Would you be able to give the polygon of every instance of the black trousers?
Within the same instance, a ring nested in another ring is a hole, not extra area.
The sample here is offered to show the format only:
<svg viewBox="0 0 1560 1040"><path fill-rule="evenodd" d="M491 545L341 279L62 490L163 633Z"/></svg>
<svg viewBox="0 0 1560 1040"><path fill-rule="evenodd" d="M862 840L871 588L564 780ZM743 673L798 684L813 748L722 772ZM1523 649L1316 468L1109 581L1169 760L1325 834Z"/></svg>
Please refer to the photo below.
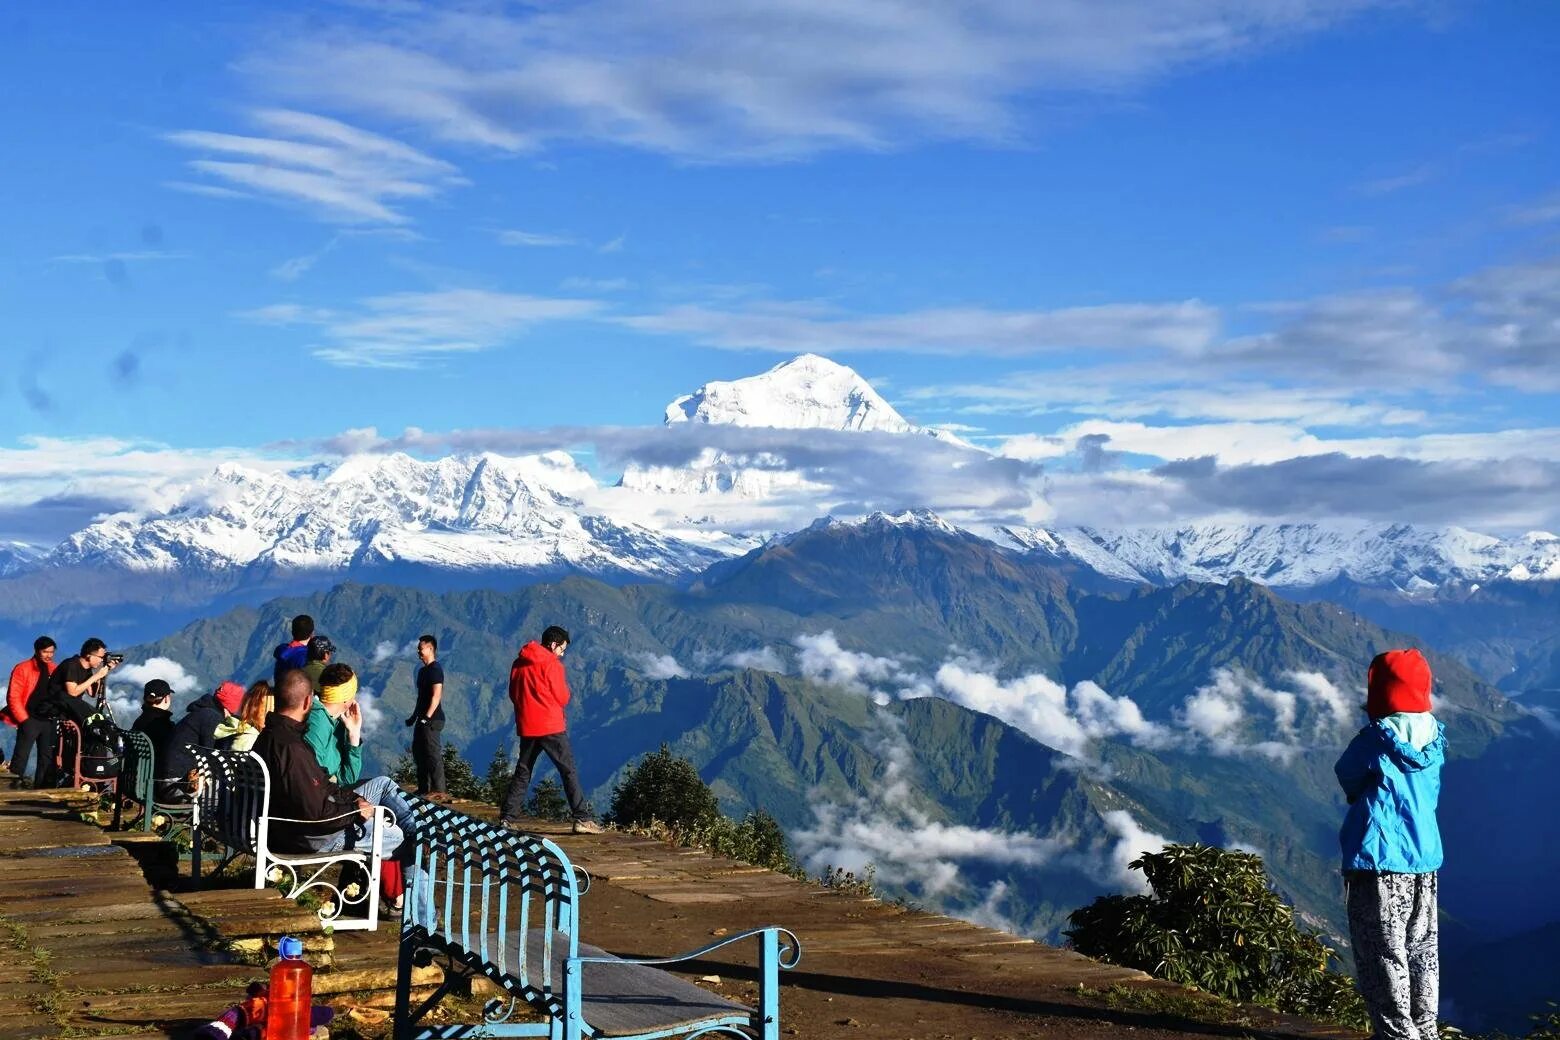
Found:
<svg viewBox="0 0 1560 1040"><path fill-rule="evenodd" d="M413 729L412 753L416 770L416 794L447 793L442 750L442 739L443 721L417 722Z"/></svg>
<svg viewBox="0 0 1560 1040"><path fill-rule="evenodd" d="M19 728L16 748L10 763L11 773L25 777L28 757L36 750L37 758L34 773L34 786L41 788L53 772L53 762L58 746L58 732L56 720L30 717Z"/></svg>
<svg viewBox="0 0 1560 1040"><path fill-rule="evenodd" d="M501 819L513 821L523 817L526 797L535 764L539 756L545 753L559 774L574 820L586 820L591 818L591 811L579 782L571 747L566 731L541 737L521 737L514 773L501 813Z"/></svg>

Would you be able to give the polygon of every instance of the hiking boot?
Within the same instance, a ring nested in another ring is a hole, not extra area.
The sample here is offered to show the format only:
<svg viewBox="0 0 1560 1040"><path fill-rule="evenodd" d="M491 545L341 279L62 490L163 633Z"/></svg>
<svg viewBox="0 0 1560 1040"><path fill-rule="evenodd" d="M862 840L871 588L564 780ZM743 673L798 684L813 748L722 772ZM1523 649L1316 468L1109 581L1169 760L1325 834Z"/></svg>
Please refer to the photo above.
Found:
<svg viewBox="0 0 1560 1040"><path fill-rule="evenodd" d="M450 795L445 792L431 792L425 796L427 800L437 803L444 804L448 804L452 800Z"/></svg>
<svg viewBox="0 0 1560 1040"><path fill-rule="evenodd" d="M574 834L599 834L604 833L604 827L593 820L586 819L584 820L574 820L572 830Z"/></svg>
<svg viewBox="0 0 1560 1040"><path fill-rule="evenodd" d="M519 820L499 819L499 825L507 830L519 832L524 832L528 829L523 821Z"/></svg>

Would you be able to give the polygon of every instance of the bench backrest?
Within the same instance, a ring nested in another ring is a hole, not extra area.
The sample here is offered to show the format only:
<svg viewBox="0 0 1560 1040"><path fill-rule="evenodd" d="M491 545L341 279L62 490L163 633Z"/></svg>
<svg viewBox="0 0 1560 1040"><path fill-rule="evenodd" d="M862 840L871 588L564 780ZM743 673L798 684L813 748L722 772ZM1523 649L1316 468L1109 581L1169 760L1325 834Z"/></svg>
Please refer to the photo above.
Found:
<svg viewBox="0 0 1560 1040"><path fill-rule="evenodd" d="M155 753L151 739L146 733L133 730L121 730L125 745L125 755L122 769L120 789L131 799L147 807L149 817L154 797Z"/></svg>
<svg viewBox="0 0 1560 1040"><path fill-rule="evenodd" d="M269 801L269 779L263 762L251 752L222 751L191 746L198 780L198 789L194 798L193 826L198 833L210 835L233 852L255 853L256 849L266 847L264 833Z"/></svg>
<svg viewBox="0 0 1560 1040"><path fill-rule="evenodd" d="M578 955L579 911L581 875L558 845L540 836L513 832L429 801L411 799L417 835L414 847L414 869L409 872L402 940L438 948L499 985L511 995L562 1017L564 1011L561 959Z"/></svg>

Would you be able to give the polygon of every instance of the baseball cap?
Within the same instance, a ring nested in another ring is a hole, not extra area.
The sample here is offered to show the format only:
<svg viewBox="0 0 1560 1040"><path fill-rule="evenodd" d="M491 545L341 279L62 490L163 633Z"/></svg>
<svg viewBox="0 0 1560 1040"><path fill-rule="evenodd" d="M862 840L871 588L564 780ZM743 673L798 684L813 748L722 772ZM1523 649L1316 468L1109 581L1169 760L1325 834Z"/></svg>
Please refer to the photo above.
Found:
<svg viewBox="0 0 1560 1040"><path fill-rule="evenodd" d="M143 689L143 705L151 705L167 697L171 697L173 692L170 685L164 679L152 679L145 683Z"/></svg>

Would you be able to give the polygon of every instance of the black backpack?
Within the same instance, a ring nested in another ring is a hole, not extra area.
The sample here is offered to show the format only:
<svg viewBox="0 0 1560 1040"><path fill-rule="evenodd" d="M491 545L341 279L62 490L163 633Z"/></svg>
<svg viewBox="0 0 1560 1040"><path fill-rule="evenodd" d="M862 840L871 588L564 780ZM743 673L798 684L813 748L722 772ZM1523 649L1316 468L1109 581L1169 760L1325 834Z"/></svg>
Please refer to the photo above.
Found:
<svg viewBox="0 0 1560 1040"><path fill-rule="evenodd" d="M111 779L118 776L124 759L125 743L123 734L107 715L101 713L90 716L83 729L83 746L81 758L81 771L84 779L93 780Z"/></svg>

